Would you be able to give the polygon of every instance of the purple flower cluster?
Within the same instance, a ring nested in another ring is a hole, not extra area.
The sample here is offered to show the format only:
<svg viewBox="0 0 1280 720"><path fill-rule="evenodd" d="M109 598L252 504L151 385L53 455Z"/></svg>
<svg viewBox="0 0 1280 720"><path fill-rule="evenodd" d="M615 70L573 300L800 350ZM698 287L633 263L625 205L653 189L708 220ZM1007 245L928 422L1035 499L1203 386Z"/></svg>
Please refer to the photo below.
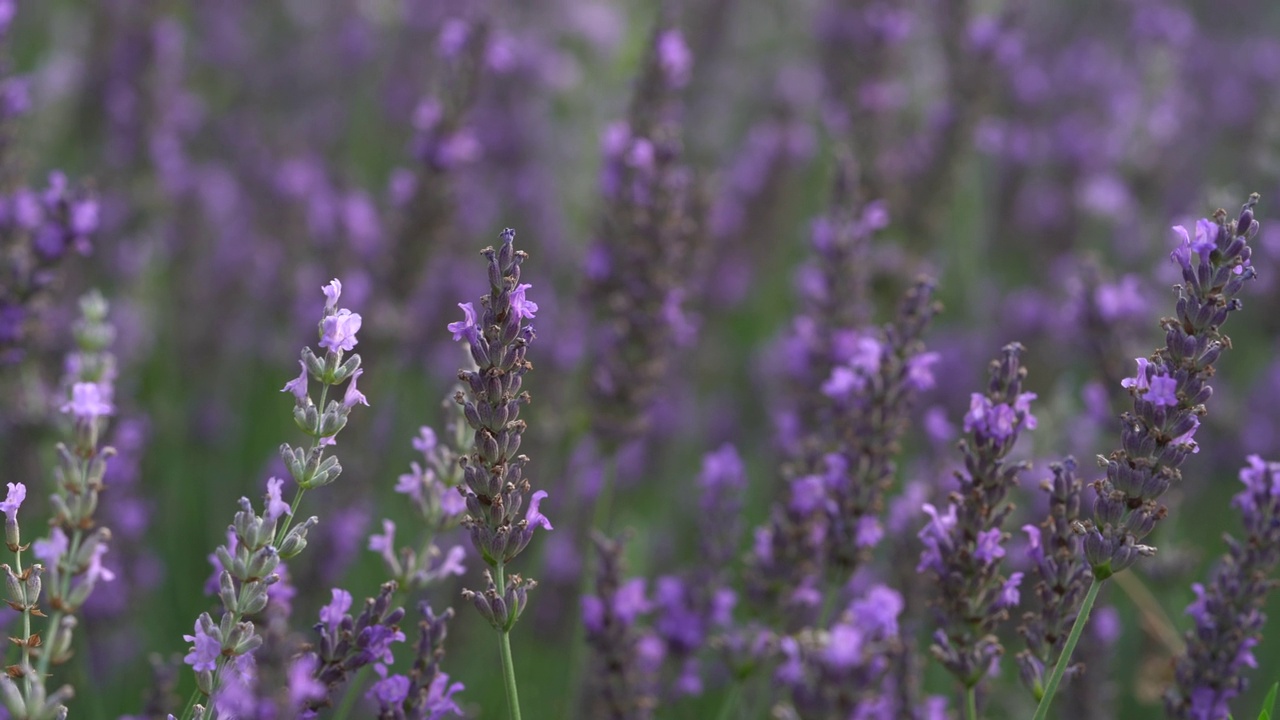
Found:
<svg viewBox="0 0 1280 720"><path fill-rule="evenodd" d="M1229 341L1219 330L1230 314L1242 307L1237 295L1255 274L1247 241L1259 231L1252 211L1259 198L1255 193L1234 221L1219 209L1213 219L1198 220L1193 236L1180 226L1173 228L1182 241L1170 255L1181 271L1183 284L1179 286L1175 317L1162 320L1166 343L1149 358L1137 358L1137 375L1122 382L1133 398L1133 411L1122 414L1122 447L1105 460L1106 477L1093 484L1096 496L1084 548L1095 577L1102 580L1134 563L1140 555L1153 555L1156 549L1140 542L1167 512L1158 499L1181 478L1180 464L1199 449L1194 438L1212 391L1208 383L1214 364Z"/></svg>
<svg viewBox="0 0 1280 720"><path fill-rule="evenodd" d="M1012 508L1005 501L1026 464L1004 462L1022 430L1037 426L1028 404L1036 395L1021 391L1026 371L1021 364L1022 346L1013 342L1003 349L1002 358L992 361L988 393L974 393L963 425L968 437L960 443L965 469L956 473L959 489L951 493L944 511L926 503L923 508L931 520L918 534L924 546L917 571L928 575L937 583L932 603L939 621L932 650L937 660L969 689L977 685L1004 652L994 633L1020 601L1021 571L1004 578L999 567L1007 537L1000 527Z"/></svg>
<svg viewBox="0 0 1280 720"><path fill-rule="evenodd" d="M1040 525L1027 524L1021 528L1028 538L1027 555L1031 563L1032 589L1038 605L1034 611L1025 613L1018 631L1028 646L1016 656L1021 679L1038 701L1043 694L1047 670L1057 662L1092 577L1081 553L1081 537L1072 526L1079 521L1083 483L1075 474L1076 465L1071 457L1051 466L1053 478L1042 483L1040 488L1049 495L1049 514ZM1075 666L1069 673L1077 672L1082 668Z"/></svg>
<svg viewBox="0 0 1280 720"><path fill-rule="evenodd" d="M598 436L612 448L647 428L651 403L681 338L691 338L694 333L679 306L697 265L704 210L696 197L694 176L683 160L681 91L689 79L691 56L678 29L661 19L650 39L642 71L635 88L627 120L610 125L603 137L604 165L601 181L605 206L598 237L588 261L588 301L597 315L591 386L593 415Z"/></svg>
<svg viewBox="0 0 1280 720"><path fill-rule="evenodd" d="M465 320L448 325L456 340L466 340L477 370L459 370L458 377L467 388L454 396L474 434L472 454L460 458L467 514L461 521L485 562L497 570L496 582L491 574L485 592L465 590L464 594L496 629L505 634L516 623L526 604L527 591L537 585L514 574L506 584L505 566L528 545L537 526L551 531L551 523L540 511L540 503L549 494L540 490L528 496L531 484L522 471L530 458L518 452L526 425L519 417L520 406L530 403L530 393L521 390L524 375L533 367L524 356L536 333L527 321L534 318L538 307L525 296L530 285L520 283L520 268L528 255L514 249L514 230L505 229L498 249L486 248L482 252L488 263L489 293L482 298L482 310L478 314L470 303L461 304ZM519 516L527 498L528 506L523 518Z"/></svg>
<svg viewBox="0 0 1280 720"><path fill-rule="evenodd" d="M23 187L0 190L0 271L0 363L10 363L22 358L24 341L33 311L32 305L57 277L57 267L68 255L68 249L74 249L79 255L87 255L91 249L90 239L99 225L99 203L85 190L71 188L64 174L55 172L49 176L47 188L40 190ZM4 123L4 78L0 76L0 126ZM0 137L0 176L4 175L4 141Z"/></svg>
<svg viewBox="0 0 1280 720"><path fill-rule="evenodd" d="M434 431L424 425L412 442L415 449L422 453L424 466L416 461L411 464L411 472L400 475L395 491L408 495L419 515L418 526L426 537L415 545L422 550L416 551L411 547L396 548L394 536L396 524L388 519L383 519L383 534L370 536L368 549L382 555L392 577L402 587L424 587L433 582L465 572L462 562L465 551L461 545L454 545L443 553L433 540L442 533L456 526L466 507L465 498L457 491L462 479L462 468L458 461L459 455L453 448L439 442ZM461 445L463 428L461 408L450 402L459 411L451 423L455 440Z"/></svg>
<svg viewBox="0 0 1280 720"><path fill-rule="evenodd" d="M662 642L655 636L643 633L636 625L637 619L652 609L643 577L623 580L622 556L625 544L621 541L610 539L597 532L591 537L599 558L595 571L595 594L582 596L582 619L586 632L586 640L591 652L593 670L587 679L586 716L624 720L641 720L652 717L658 702L658 676L664 653Z"/></svg>
<svg viewBox="0 0 1280 720"><path fill-rule="evenodd" d="M438 664L442 656L447 623L454 615L450 609L438 618L424 602L419 606L423 615L413 668L409 675L390 673L390 666L395 662L394 648L408 639L398 625L405 615L403 608L393 607L396 583L384 583L377 597L367 599L358 617L351 614L352 596L340 588L333 589L331 602L320 609L320 622L313 627L319 636L314 655L303 655L294 665L299 677L294 687L309 688L306 693L297 692L293 708L303 710L301 717L316 717L317 711L331 704L331 692L349 681L360 668L372 665L379 678L369 689L366 695L379 705L379 718L390 720L435 720L449 714L462 715L452 696L463 689L461 683L449 683L447 674L439 672Z"/></svg>
<svg viewBox="0 0 1280 720"><path fill-rule="evenodd" d="M1239 475L1245 488L1233 498L1232 505L1240 512L1245 532L1243 541L1226 536L1228 550L1214 569L1209 583L1192 585L1197 599L1185 609L1194 622L1194 628L1186 633L1186 650L1176 661L1175 684L1164 697L1169 716L1188 720L1225 720L1229 714L1228 703L1248 688L1245 667L1258 667L1251 649L1259 643L1266 618L1263 609L1267 596L1278 582L1272 577L1280 561L1280 463L1263 461L1258 455L1251 455Z"/></svg>

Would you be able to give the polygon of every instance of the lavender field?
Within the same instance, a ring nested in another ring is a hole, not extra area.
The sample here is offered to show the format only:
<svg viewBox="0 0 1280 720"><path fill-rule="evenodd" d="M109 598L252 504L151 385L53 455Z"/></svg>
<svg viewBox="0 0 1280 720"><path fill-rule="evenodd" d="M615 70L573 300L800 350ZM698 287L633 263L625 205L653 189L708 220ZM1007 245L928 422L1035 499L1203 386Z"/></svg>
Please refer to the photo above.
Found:
<svg viewBox="0 0 1280 720"><path fill-rule="evenodd" d="M0 0L0 491L3 497L0 720L570 719L574 720L1271 719L1280 669L1280 606L1271 598L1280 558L1280 5L1268 0L279 0Z"/></svg>

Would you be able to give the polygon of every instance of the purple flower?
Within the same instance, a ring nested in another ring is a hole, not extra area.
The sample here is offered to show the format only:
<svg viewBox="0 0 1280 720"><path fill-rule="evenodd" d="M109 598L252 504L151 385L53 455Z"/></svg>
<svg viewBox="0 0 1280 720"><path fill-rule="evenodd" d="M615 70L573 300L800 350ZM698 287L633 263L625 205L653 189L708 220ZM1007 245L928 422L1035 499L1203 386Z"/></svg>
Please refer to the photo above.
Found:
<svg viewBox="0 0 1280 720"><path fill-rule="evenodd" d="M974 557L984 563L990 564L1005 555L1005 549L1001 546L1002 532L997 526L978 533L976 548L974 552Z"/></svg>
<svg viewBox="0 0 1280 720"><path fill-rule="evenodd" d="M405 641L406 637L402 631L382 624L376 624L368 627L361 632L360 644L365 647L365 652L371 657L387 664L394 663L394 656L391 649L392 643Z"/></svg>
<svg viewBox="0 0 1280 720"><path fill-rule="evenodd" d="M538 490L530 498L529 504L525 519L529 527L540 526L549 531L553 529L550 522L539 510L540 504L542 500L549 496L545 490Z"/></svg>
<svg viewBox="0 0 1280 720"><path fill-rule="evenodd" d="M534 319L535 315L539 308L538 304L528 300L526 297L526 291L532 286L529 284L518 284L510 295L511 308L517 317L528 319Z"/></svg>
<svg viewBox="0 0 1280 720"><path fill-rule="evenodd" d="M309 701L320 701L325 699L328 693L326 685L315 677L315 672L319 664L319 657L314 653L307 653L294 660L290 667L288 677L289 699L290 705L296 708L301 706Z"/></svg>
<svg viewBox="0 0 1280 720"><path fill-rule="evenodd" d="M278 519L281 515L292 515L292 511L289 504L282 499L282 490L283 480L278 478L273 477L268 480L267 487L266 510L265 514L266 518L269 522L273 522Z"/></svg>
<svg viewBox="0 0 1280 720"><path fill-rule="evenodd" d="M342 352L351 351L357 343L356 334L361 328L362 320L361 316L346 309L341 309L334 314L325 316L321 323L322 334L319 345L334 352Z"/></svg>
<svg viewBox="0 0 1280 720"><path fill-rule="evenodd" d="M60 526L55 526L51 531L48 539L40 539L35 542L33 548L33 554L49 567L55 567L66 553L69 547L69 540L65 533Z"/></svg>
<svg viewBox="0 0 1280 720"><path fill-rule="evenodd" d="M363 373L363 368L359 368L354 371L350 378L350 380L345 392L343 402L344 407L349 409L358 404L369 406L366 396L357 389L357 380Z"/></svg>
<svg viewBox="0 0 1280 720"><path fill-rule="evenodd" d="M863 633L861 629L849 623L839 623L832 628L829 635L829 643L824 652L824 658L827 663L838 670L847 670L858 665L862 664Z"/></svg>
<svg viewBox="0 0 1280 720"><path fill-rule="evenodd" d="M462 309L464 314L464 321L449 323L447 329L453 333L453 341L460 341L465 336L469 338L477 333L477 320L474 308L472 303L459 303L458 307Z"/></svg>
<svg viewBox="0 0 1280 720"><path fill-rule="evenodd" d="M1020 600L1019 588L1024 575L1022 572L1013 572L1002 586L997 604L1002 607L1009 608L1016 607Z"/></svg>
<svg viewBox="0 0 1280 720"><path fill-rule="evenodd" d="M106 568L102 564L102 557L108 550L108 545L104 542L100 542L95 548L84 574L84 581L88 583L93 583L100 579L107 582L113 581L116 576L114 572Z"/></svg>
<svg viewBox="0 0 1280 720"><path fill-rule="evenodd" d="M388 676L386 667L380 664L375 665L375 669L381 677L380 681L375 682L366 693L366 697L377 700L383 707L398 706L404 702L408 695L411 685L409 678L402 675L392 675Z"/></svg>
<svg viewBox="0 0 1280 720"><path fill-rule="evenodd" d="M425 455L429 455L438 443L435 431L430 426L423 426L419 428L419 435L411 441L413 448Z"/></svg>
<svg viewBox="0 0 1280 720"><path fill-rule="evenodd" d="M423 708L427 712L426 720L438 720L448 714L459 716L465 714L451 697L465 688L462 682L449 683L449 675L440 671L433 680L429 688Z"/></svg>
<svg viewBox="0 0 1280 720"><path fill-rule="evenodd" d="M353 600L349 592L340 588L333 588L331 592L332 596L331 602L322 608L319 613L320 620L329 626L330 632L335 632L343 617L351 608Z"/></svg>
<svg viewBox="0 0 1280 720"><path fill-rule="evenodd" d="M109 395L100 384L91 382L76 382L73 386L71 400L61 406L61 412L69 413L82 420L93 421L100 417L112 414L114 410L112 406L108 401Z"/></svg>
<svg viewBox="0 0 1280 720"><path fill-rule="evenodd" d="M658 60L669 85L673 88L678 89L686 85L690 77L693 59L691 54L682 36L678 30L671 29L662 32L657 41Z"/></svg>
<svg viewBox="0 0 1280 720"><path fill-rule="evenodd" d="M201 621L206 616L203 616L195 622L195 635L184 635L183 639L194 644L193 649L184 658L184 663L192 665L194 672L215 671L221 651L221 643L218 639L207 634Z"/></svg>
<svg viewBox="0 0 1280 720"><path fill-rule="evenodd" d="M342 292L342 284L339 280L335 278L328 284L321 289L326 298L325 310L334 310Z"/></svg>
<svg viewBox="0 0 1280 720"><path fill-rule="evenodd" d="M1147 370L1151 362L1145 357L1136 358L1138 369L1135 378L1127 378L1121 381L1122 387L1129 389L1137 389L1139 390L1148 389L1149 385L1148 374Z"/></svg>
<svg viewBox="0 0 1280 720"><path fill-rule="evenodd" d="M865 515L857 520L856 544L860 547L872 547L879 543L884 534L883 529L878 518L873 515Z"/></svg>
<svg viewBox="0 0 1280 720"><path fill-rule="evenodd" d="M305 402L308 397L308 384L309 374L304 361L299 358L299 364L301 368L301 372L298 377L288 382L281 390L281 392L291 392L299 403Z"/></svg>
<svg viewBox="0 0 1280 720"><path fill-rule="evenodd" d="M385 518L382 522L383 528L383 534L369 536L368 550L380 553L393 568L399 565L395 555L394 536L396 528L395 522Z"/></svg>
<svg viewBox="0 0 1280 720"><path fill-rule="evenodd" d="M1157 406L1176 406L1178 402L1176 395L1177 383L1174 378L1163 375L1156 375L1150 379L1150 384L1145 399Z"/></svg>
<svg viewBox="0 0 1280 720"><path fill-rule="evenodd" d="M907 383L916 390L921 392L933 388L936 382L933 372L933 367L940 359L940 353L930 351L917 354L907 360Z"/></svg>
<svg viewBox="0 0 1280 720"><path fill-rule="evenodd" d="M937 510L931 503L925 503L922 507L923 511L930 516L931 520L919 533L919 537L925 546L916 572L920 572L927 568L933 569L940 573L943 572L943 560L941 554L942 549L950 545L951 541L950 535L957 522L957 510L955 505L949 505L945 515L939 515Z"/></svg>
<svg viewBox="0 0 1280 720"><path fill-rule="evenodd" d="M8 493L6 499L0 503L0 510L5 514L7 523L11 524L16 523L16 515L20 507L26 496L26 486L22 483L7 483L8 489Z"/></svg>
<svg viewBox="0 0 1280 720"><path fill-rule="evenodd" d="M886 638L898 636L898 618L905 606L901 594L891 588L881 585L876 585L869 590L864 597L853 601L848 607L848 614L854 618L856 623L868 633Z"/></svg>

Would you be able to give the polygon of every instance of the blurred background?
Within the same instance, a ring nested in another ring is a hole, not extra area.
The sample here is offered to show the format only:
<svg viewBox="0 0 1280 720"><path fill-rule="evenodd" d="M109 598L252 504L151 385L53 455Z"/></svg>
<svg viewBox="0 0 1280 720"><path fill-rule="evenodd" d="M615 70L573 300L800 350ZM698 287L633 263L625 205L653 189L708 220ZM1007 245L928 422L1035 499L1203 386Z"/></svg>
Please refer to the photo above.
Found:
<svg viewBox="0 0 1280 720"><path fill-rule="evenodd" d="M358 409L336 448L344 476L322 491L307 494L302 513L322 518L304 555L291 562L294 630L306 636L320 606L341 585L358 598L374 594L388 573L366 549L384 517L412 535L413 515L393 489L416 455L409 441L429 424L443 434L457 369L469 362L444 328L487 287L479 250L511 226L530 258L523 266L539 306L525 416L533 485L551 494L541 507L557 530L539 535L518 563L541 583L512 639L527 717L573 717L570 663L562 660L581 639L577 594L602 458L616 456L612 529L630 529L627 572L654 578L699 562L696 480L702 455L732 441L750 477L740 518L745 529L766 521L797 412L785 352L813 289L815 221L847 203L888 211L864 258L865 322L885 322L902 291L920 273L935 277L945 309L924 339L939 354L938 383L917 402L891 498L920 480L941 496L959 455L953 451L970 392L982 390L988 361L1017 339L1025 345L1040 426L1026 435L1018 455L1035 462L1012 529L1042 510L1035 484L1048 476L1047 463L1074 453L1086 473L1118 444L1116 415L1128 400L1118 382L1162 340L1157 318L1172 314L1174 224L1190 224L1221 206L1233 214L1250 192L1262 193L1246 309L1227 327L1235 348L1221 359L1200 451L1168 499L1172 511L1153 541L1162 549L1135 572L1137 589L1109 588L1090 718L1158 714L1176 636L1189 626L1182 610L1237 523L1228 499L1249 453L1280 460L1280 5L1265 0L0 0L0 191L56 194L69 208L92 204L71 224L75 240L42 255L49 269L0 324L0 479L33 487L30 517L38 517L59 428L53 412L79 294L97 286L117 327L116 449L100 512L116 535L108 560L120 579L100 587L87 610L77 658L63 671L80 686L73 717L114 718L138 710L154 686L151 664L187 652L181 636L217 600L201 592L239 496L259 497L270 475L286 476L276 452L280 442L301 442L282 387L294 374L298 348L314 341L322 287L331 277L343 281L343 305L363 315L361 385L372 407ZM468 575L435 586L405 602L456 607L444 669L467 686L460 703L477 717L499 717L503 706L493 631L462 603L459 588L480 587L480 562L468 543ZM637 262L660 276L664 327L643 350L644 379L613 374L598 346L616 330L613 315L644 310L625 303L626 244L657 243ZM618 121L652 132L682 232L633 238L615 171L644 164L616 143ZM664 696L659 717L706 717L722 706L711 670L704 693ZM1280 646L1265 640L1253 689L1236 714L1250 711L1280 673ZM923 679L928 692L954 695L949 677L931 668ZM609 404L630 383L642 384L623 417ZM1028 701L991 699L991 716L1017 715ZM25 237L11 201L0 222L9 238ZM913 565L919 517L899 539ZM177 677L184 701L194 685L187 667ZM675 30L685 52L661 44Z"/></svg>

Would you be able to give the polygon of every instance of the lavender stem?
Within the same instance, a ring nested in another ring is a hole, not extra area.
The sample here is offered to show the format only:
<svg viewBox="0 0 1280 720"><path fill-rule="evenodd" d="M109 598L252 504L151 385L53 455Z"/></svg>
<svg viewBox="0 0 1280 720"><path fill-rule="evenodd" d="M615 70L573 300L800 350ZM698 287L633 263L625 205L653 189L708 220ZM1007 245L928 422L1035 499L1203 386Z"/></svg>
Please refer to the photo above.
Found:
<svg viewBox="0 0 1280 720"><path fill-rule="evenodd" d="M509 708L509 716L511 720L521 720L517 686L508 629L504 629L499 632L501 653L504 679ZM498 597L505 597L505 564L500 558L495 567L495 585Z"/></svg>
<svg viewBox="0 0 1280 720"><path fill-rule="evenodd" d="M968 685L965 690L965 716L966 720L978 720L976 697L976 684L974 685Z"/></svg>
<svg viewBox="0 0 1280 720"><path fill-rule="evenodd" d="M1053 670L1032 720L1045 720L1054 695L1067 667L1070 663L1071 656L1085 626L1103 581L1094 576L1071 630L1061 655Z"/></svg>

